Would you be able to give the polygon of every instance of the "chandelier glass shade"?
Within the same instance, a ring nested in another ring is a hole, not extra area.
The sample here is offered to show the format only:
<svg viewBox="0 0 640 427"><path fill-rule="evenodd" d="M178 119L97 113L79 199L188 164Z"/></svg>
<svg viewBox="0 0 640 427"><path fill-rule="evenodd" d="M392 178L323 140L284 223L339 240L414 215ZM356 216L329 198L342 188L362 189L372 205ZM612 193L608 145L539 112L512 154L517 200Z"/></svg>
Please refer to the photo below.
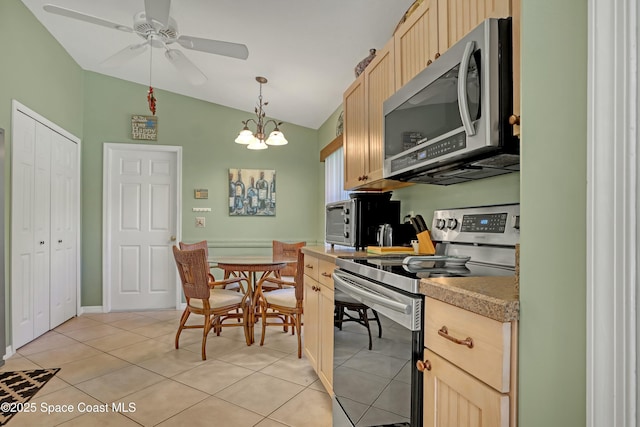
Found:
<svg viewBox="0 0 640 427"><path fill-rule="evenodd" d="M259 101L258 105L255 109L257 120L252 118L241 122L244 126L235 140L236 143L246 145L248 149L257 150L267 149L269 145L276 146L286 145L288 142L278 127L283 123L270 119L265 121L265 117L264 106L268 105L268 102L263 102L262 95L262 85L267 83L267 79L259 76L255 78L260 84L260 88ZM265 140L265 127L270 124L274 125L274 129ZM256 127L255 133L250 130L248 126L251 121Z"/></svg>

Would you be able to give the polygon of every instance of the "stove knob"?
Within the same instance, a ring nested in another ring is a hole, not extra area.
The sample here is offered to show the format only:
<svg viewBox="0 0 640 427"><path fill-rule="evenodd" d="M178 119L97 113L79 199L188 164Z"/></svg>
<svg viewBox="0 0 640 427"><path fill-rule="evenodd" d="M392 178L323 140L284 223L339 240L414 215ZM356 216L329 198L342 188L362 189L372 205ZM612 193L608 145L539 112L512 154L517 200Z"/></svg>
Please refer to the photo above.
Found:
<svg viewBox="0 0 640 427"><path fill-rule="evenodd" d="M347 231L346 230L343 234L345 238L349 238L349 232Z"/></svg>
<svg viewBox="0 0 640 427"><path fill-rule="evenodd" d="M447 228L451 230L453 230L457 227L458 223L457 219L453 218L450 218L447 223Z"/></svg>
<svg viewBox="0 0 640 427"><path fill-rule="evenodd" d="M345 217L344 220L344 224L349 224L350 221L348 217Z"/></svg>
<svg viewBox="0 0 640 427"><path fill-rule="evenodd" d="M440 230L444 229L446 224L446 221L443 219L438 219L436 224L436 228Z"/></svg>

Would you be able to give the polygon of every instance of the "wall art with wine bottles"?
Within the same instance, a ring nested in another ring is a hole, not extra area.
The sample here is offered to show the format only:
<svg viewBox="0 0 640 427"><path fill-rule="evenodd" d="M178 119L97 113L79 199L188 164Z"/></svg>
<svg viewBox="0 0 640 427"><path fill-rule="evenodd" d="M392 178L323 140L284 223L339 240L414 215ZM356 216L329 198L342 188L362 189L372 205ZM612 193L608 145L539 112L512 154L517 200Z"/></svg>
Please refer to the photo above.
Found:
<svg viewBox="0 0 640 427"><path fill-rule="evenodd" d="M229 216L275 216L276 208L276 170L250 169L239 169L229 168Z"/></svg>

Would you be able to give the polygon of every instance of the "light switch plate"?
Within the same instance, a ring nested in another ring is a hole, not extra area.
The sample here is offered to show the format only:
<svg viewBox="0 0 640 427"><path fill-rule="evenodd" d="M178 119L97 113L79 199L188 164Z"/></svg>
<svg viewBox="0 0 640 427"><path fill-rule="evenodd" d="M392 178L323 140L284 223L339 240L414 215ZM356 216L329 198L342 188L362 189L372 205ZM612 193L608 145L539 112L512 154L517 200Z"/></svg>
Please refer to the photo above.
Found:
<svg viewBox="0 0 640 427"><path fill-rule="evenodd" d="M195 226L199 228L204 228L205 226L205 218L203 217L195 217Z"/></svg>

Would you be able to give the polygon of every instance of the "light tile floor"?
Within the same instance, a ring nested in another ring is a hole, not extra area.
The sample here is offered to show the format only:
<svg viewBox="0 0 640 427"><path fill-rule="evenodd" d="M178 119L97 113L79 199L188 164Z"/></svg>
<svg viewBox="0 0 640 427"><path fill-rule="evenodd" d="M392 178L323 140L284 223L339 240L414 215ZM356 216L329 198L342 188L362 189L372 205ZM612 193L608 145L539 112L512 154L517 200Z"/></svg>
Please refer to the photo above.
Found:
<svg viewBox="0 0 640 427"><path fill-rule="evenodd" d="M207 361L202 361L200 355L202 330L195 329L182 331L179 350L174 349L174 340L181 311L160 311L87 314L72 319L21 348L0 369L4 371L55 368L62 368L31 400L36 406L37 412L16 414L8 424L12 427L27 426L188 426L328 427L332 425L330 398L305 357L297 359L297 338L273 327L267 329L264 347L259 346L260 328L256 325L256 345L246 346L242 328L224 328L220 337L210 332L207 343ZM60 412L62 405L71 405L73 412ZM99 410L107 407L109 412L88 412L87 408ZM48 414L41 410L45 407L53 407L55 412ZM120 411L112 411L114 402L122 405ZM192 315L189 324L203 318Z"/></svg>

